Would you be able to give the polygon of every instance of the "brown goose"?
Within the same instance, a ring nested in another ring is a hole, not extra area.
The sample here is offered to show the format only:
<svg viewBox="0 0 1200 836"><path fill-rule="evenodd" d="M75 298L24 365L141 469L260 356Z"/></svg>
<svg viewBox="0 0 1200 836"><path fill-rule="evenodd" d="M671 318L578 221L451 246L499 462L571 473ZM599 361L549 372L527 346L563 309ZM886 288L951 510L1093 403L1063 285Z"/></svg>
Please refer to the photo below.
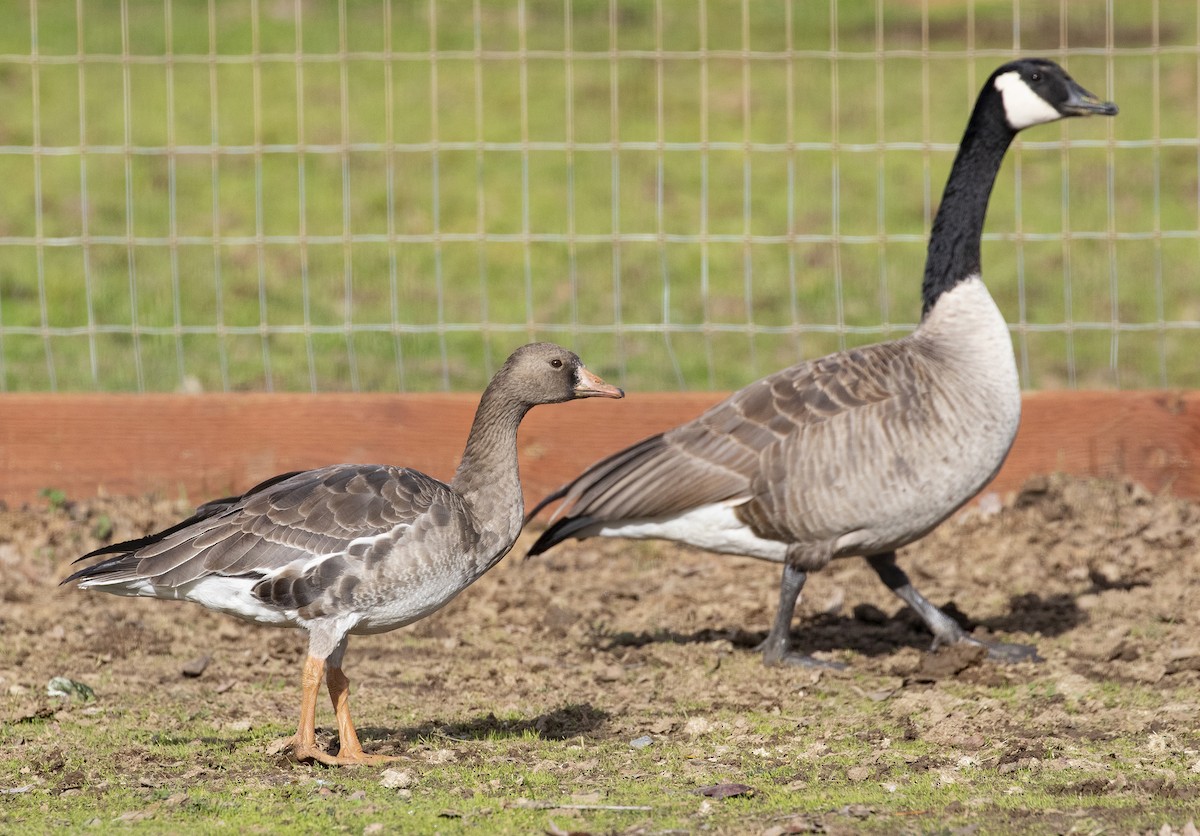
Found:
<svg viewBox="0 0 1200 836"><path fill-rule="evenodd" d="M915 332L904 338L802 362L751 384L694 420L603 459L538 504L530 516L554 500L564 500L529 553L535 556L567 538L598 536L669 539L717 552L771 560L784 565L777 613L763 648L765 663L819 664L790 648L789 628L806 575L837 557L864 556L886 585L923 617L938 644L976 641L917 591L895 561L895 550L924 536L979 491L994 476L1007 455L1020 421L1020 388L1008 327L980 278L980 239L990 193L1008 146L1021 129L1067 117L1118 112L1076 84L1063 69L1051 61L1026 58L1000 66L983 86L956 156L932 230L923 283L923 316ZM993 658L1035 658L1033 647L999 644L988 647Z"/></svg>
<svg viewBox="0 0 1200 836"><path fill-rule="evenodd" d="M457 472L448 485L415 470L384 465L338 465L278 476L240 496L208 502L183 522L148 537L104 547L84 556L113 555L64 579L115 594L186 600L257 623L305 628L309 635L309 654L303 670L300 721L292 746L296 758L334 765L378 762L389 758L364 753L351 720L342 663L349 635L385 632L409 624L441 608L508 553L521 529L523 510L516 446L518 425L531 406L594 396L620 398L624 393L587 370L575 354L554 344L536 343L516 350L498 371L483 394ZM316 746L315 709L323 675L336 713L341 751L333 757Z"/></svg>

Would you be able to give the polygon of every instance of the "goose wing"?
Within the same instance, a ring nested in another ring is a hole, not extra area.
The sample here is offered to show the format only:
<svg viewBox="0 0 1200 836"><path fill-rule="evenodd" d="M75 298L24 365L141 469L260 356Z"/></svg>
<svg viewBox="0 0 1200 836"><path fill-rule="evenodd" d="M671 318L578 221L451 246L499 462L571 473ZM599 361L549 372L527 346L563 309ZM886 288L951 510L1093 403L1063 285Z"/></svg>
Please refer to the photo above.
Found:
<svg viewBox="0 0 1200 836"><path fill-rule="evenodd" d="M259 578L293 569L312 569L313 561L343 555L363 557L389 547L413 526L445 519L462 501L444 484L415 470L379 465L340 465L274 477L240 496L206 502L189 519L153 535L101 548L79 559L112 554L107 560L82 569L66 579L110 585L135 584L170 590L212 575Z"/></svg>
<svg viewBox="0 0 1200 836"><path fill-rule="evenodd" d="M534 555L594 524L620 520L667 517L694 508L717 503L740 504L756 498L764 483L764 468L777 470L781 461L780 450L811 450L817 456L831 424L846 422L864 410L889 412L910 401L915 376L904 372L904 340L846 351L790 367L746 386L690 422L640 442L597 463L539 503L530 516L557 499L563 500L546 531L529 552Z"/></svg>

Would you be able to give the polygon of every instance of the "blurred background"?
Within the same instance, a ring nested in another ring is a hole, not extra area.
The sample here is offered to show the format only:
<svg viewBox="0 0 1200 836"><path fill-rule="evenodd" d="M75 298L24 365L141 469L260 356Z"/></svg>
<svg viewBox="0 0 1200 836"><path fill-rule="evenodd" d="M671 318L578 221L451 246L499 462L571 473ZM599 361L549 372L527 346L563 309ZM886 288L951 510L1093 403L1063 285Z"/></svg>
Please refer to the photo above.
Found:
<svg viewBox="0 0 1200 836"><path fill-rule="evenodd" d="M1088 89L1121 105L1117 119L1074 120L1028 130L1009 155L992 198L983 254L985 278L1010 324L1025 388L1198 387L1200 226L1200 20L1197 1L813 0L560 0L397 2L382 0L32 0L4 7L0 47L0 391L477 391L513 347L536 338L573 346L597 372L632 390L728 390L799 359L908 333L919 318L924 245L946 175L978 88L997 65L1019 54L1057 58Z"/></svg>

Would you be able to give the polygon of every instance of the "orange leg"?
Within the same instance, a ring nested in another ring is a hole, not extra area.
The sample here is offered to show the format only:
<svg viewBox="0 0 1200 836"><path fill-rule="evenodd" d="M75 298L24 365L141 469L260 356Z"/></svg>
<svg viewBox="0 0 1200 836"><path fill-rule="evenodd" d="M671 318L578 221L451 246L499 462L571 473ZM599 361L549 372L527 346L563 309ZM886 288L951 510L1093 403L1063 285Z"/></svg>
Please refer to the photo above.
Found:
<svg viewBox="0 0 1200 836"><path fill-rule="evenodd" d="M314 760L328 764L334 763L335 759L316 746L315 735L315 715L321 682L325 672L325 661L308 655L302 673L302 697L298 730L292 740L292 751L298 761Z"/></svg>
<svg viewBox="0 0 1200 836"><path fill-rule="evenodd" d="M329 667L326 679L329 695L336 714L340 743L340 749L336 761L341 764L375 764L398 760L392 756L366 754L363 750L350 715L349 704L349 681L339 667Z"/></svg>
<svg viewBox="0 0 1200 836"><path fill-rule="evenodd" d="M314 761L331 766L383 763L398 759L392 756L368 755L363 751L349 712L349 682L339 667L327 667L325 660L308 655L302 672L302 698L298 729L291 742L293 755L299 762ZM334 757L317 746L315 736L315 716L321 682L324 677L327 682L328 690L336 714L341 744L339 754Z"/></svg>

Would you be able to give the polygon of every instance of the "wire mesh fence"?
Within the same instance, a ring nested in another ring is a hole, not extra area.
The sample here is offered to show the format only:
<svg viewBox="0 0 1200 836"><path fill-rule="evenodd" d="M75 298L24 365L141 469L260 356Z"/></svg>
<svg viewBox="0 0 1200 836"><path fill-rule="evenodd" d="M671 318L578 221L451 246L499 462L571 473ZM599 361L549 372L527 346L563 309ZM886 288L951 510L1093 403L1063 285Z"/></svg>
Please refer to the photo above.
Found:
<svg viewBox="0 0 1200 836"><path fill-rule="evenodd" d="M1197 386L1200 374L1190 352L1200 321L1194 277L1200 239L1200 5L1192 0L1032 2L752 2L748 0L520 0L510 3L263 0L36 0L4 12L0 46L0 386L2 390L476 390L514 345L543 338L574 346L592 366L631 389L728 389L802 358L906 333L916 324L925 241L940 191L978 87L995 66L1021 53L1059 59L1083 85L1121 105L1117 120L1073 121L1027 131L1011 152L992 199L983 252L985 277L1011 325L1024 384L1029 388Z"/></svg>

